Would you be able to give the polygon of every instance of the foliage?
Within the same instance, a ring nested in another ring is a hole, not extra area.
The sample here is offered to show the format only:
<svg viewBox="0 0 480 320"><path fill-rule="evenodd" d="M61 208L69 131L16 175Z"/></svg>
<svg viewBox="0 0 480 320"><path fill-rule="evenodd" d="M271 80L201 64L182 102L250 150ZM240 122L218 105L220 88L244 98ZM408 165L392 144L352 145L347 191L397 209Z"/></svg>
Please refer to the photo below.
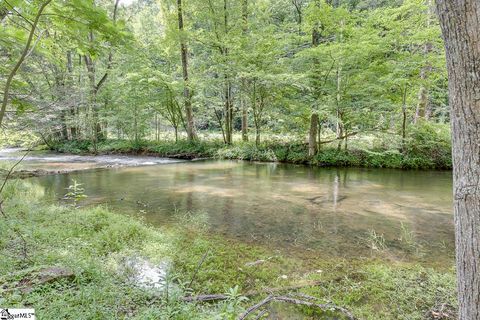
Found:
<svg viewBox="0 0 480 320"><path fill-rule="evenodd" d="M392 141L387 137L360 137L350 142L351 146L348 150L338 149L336 145L324 145L316 156L309 158L307 145L299 141L294 143L277 140L265 141L258 145L252 142L238 143L232 146L226 146L220 141L213 140L209 141L205 140L194 142L190 142L183 140L177 142L169 141L153 142L145 141L138 143L127 140L108 140L100 142L97 147L97 152L110 153L149 154L167 157L173 157L189 159L196 158L206 158L235 159L251 161L280 162L321 166L333 166L356 167L410 169L451 169L451 160L450 139L444 126L428 124L426 129L423 125L412 133L414 137L407 139L406 152L398 151L401 147L401 141ZM56 151L74 153L87 153L95 151L90 140L83 141L70 141L58 142L52 146ZM423 140L422 144L416 143ZM396 144L397 148L392 149Z"/></svg>
<svg viewBox="0 0 480 320"><path fill-rule="evenodd" d="M438 23L427 0L386 1L333 1L299 0L283 3L277 0L190 0L183 3L184 29L179 32L177 1L136 0L128 6L105 0L96 2L77 0L70 2L53 3L40 21L38 43L18 73L13 84L8 115L10 128L19 131L28 129L50 144L68 140L69 148L76 151L106 152L103 140L116 138L118 145L107 150L113 152L144 151L170 133L180 143L161 142L152 152L163 155L194 153L210 156L265 161L281 161L326 165L413 168L450 168L450 163L446 74L444 64L444 51ZM28 21L37 11L37 3L14 1L19 10L6 6L2 24L4 48L0 55L3 80L24 45ZM227 145L223 148L208 141L187 145L182 141L187 125L184 90L187 86L190 93L199 140L206 134L213 133ZM319 139L338 140L326 146L320 145L322 151L312 159L306 156L305 143L312 113L319 116ZM369 146L348 150L349 135L382 135L389 134L394 143L380 148ZM180 56L181 43L186 46L188 53L188 84L184 79ZM231 138L242 128L242 122L245 130L243 140L255 141L255 146ZM271 143L273 135L289 137L283 145ZM19 144L8 137L1 144ZM348 151L334 152L340 145Z"/></svg>
<svg viewBox="0 0 480 320"><path fill-rule="evenodd" d="M71 185L67 188L68 192L65 194L63 199L72 201L72 206L75 208L79 207L78 206L79 201L80 201L85 198L87 198L87 195L85 195L85 189L81 187L83 185L74 180L73 179L73 184Z"/></svg>

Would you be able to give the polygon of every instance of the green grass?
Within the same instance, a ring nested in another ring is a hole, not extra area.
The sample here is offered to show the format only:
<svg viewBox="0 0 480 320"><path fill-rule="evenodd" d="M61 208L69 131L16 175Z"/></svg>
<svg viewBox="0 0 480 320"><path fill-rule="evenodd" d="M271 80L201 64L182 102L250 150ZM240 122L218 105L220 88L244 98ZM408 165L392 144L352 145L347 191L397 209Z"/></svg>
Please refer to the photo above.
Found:
<svg viewBox="0 0 480 320"><path fill-rule="evenodd" d="M77 209L43 202L44 189L24 181L10 181L2 196L5 201L3 208L8 217L0 219L0 251L0 305L10 307L35 307L38 319L234 319L249 306L262 299L265 295L253 296L246 302L238 297L242 293L267 287L282 287L321 280L321 285L301 289L301 293L316 297L319 302L331 301L349 309L360 319L424 319L427 312L442 304L455 306L455 276L452 270L437 270L415 265L375 260L350 260L334 258L324 258L318 253L288 253L252 244L247 244L212 233L201 216L179 214L177 227L153 228L135 218L113 213L104 208L89 208ZM132 284L121 270L122 260L134 256L143 257L155 263L169 260L171 267L169 278L175 290L170 289L168 295L140 288ZM76 278L37 286L28 295L14 288L24 276L48 266L64 267L73 271ZM224 302L205 304L184 303L178 298L190 293L229 293L231 298ZM295 312L313 315L314 309L294 307ZM191 285L191 280L204 254L205 259ZM23 257L23 244L19 232L25 240L28 255ZM247 263L259 260L266 261L251 267Z"/></svg>

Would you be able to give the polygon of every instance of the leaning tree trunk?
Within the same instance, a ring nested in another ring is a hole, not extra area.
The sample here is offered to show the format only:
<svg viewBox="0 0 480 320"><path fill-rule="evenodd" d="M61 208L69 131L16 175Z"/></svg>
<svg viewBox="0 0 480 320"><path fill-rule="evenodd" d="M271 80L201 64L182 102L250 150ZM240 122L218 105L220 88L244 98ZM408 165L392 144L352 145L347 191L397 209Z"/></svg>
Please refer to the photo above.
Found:
<svg viewBox="0 0 480 320"><path fill-rule="evenodd" d="M480 0L437 0L437 7L445 42L449 80L449 98L451 109L451 116L453 147L454 210L455 214L456 259L459 302L459 319L466 320L480 320L480 169L480 64L478 60L480 56Z"/></svg>

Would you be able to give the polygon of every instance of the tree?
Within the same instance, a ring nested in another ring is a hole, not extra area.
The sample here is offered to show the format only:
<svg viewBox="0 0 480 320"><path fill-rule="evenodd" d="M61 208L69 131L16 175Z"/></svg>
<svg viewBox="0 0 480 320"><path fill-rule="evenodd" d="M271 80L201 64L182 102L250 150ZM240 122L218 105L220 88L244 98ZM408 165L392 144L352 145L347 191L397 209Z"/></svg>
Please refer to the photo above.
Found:
<svg viewBox="0 0 480 320"><path fill-rule="evenodd" d="M195 126L192 107L191 97L191 93L189 85L188 62L188 48L185 42L183 31L184 31L183 13L182 0L177 0L178 24L178 29L180 33L181 40L180 41L180 46L182 66L183 73L184 87L184 102L185 110L187 121L187 130L188 140L192 141L196 139Z"/></svg>
<svg viewBox="0 0 480 320"><path fill-rule="evenodd" d="M12 69L9 74L6 81L3 92L3 96L2 103L0 109L0 124L1 126L6 111L7 105L9 101L9 93L12 82L17 72L25 60L32 51L31 48L32 44L39 21L42 13L52 0L45 0L40 6L35 16L34 21L31 25L27 41L21 55Z"/></svg>
<svg viewBox="0 0 480 320"><path fill-rule="evenodd" d="M451 109L451 115L453 150L454 208L455 218L455 224L457 279L459 307L459 319L466 320L480 320L480 159L480 146L478 142L480 138L480 68L478 61L480 54L480 2L476 0L437 0L437 7L445 43L449 81L449 98Z"/></svg>

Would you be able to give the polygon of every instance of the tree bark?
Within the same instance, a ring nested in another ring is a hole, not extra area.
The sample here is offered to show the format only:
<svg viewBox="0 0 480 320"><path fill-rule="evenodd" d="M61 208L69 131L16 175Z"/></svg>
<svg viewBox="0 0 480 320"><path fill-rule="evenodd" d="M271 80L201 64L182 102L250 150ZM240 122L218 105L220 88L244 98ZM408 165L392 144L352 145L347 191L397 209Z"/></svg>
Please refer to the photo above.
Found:
<svg viewBox="0 0 480 320"><path fill-rule="evenodd" d="M407 104L406 106L407 92L408 89L406 85L405 87L402 96L402 149L402 153L406 153L406 135L407 117Z"/></svg>
<svg viewBox="0 0 480 320"><path fill-rule="evenodd" d="M196 135L194 119L192 106L191 99L191 94L189 86L188 61L188 48L183 37L184 26L183 19L183 13L182 0L177 0L178 22L178 27L181 34L180 46L181 52L181 57L183 73L184 87L184 107L187 120L187 136L189 141L193 141L196 140Z"/></svg>
<svg viewBox="0 0 480 320"><path fill-rule="evenodd" d="M429 91L427 86L425 83L428 78L428 75L431 69L431 65L428 61L425 66L421 69L420 76L422 83L418 95L418 102L415 115L414 121L415 125L419 119L428 119L429 112L427 111L428 107L429 99ZM431 23L432 9L432 0L427 0L427 28L429 28ZM432 50L432 44L428 42L424 44L423 52L426 57Z"/></svg>
<svg viewBox="0 0 480 320"><path fill-rule="evenodd" d="M480 54L480 2L476 0L437 0L437 8L445 42L449 83L449 100L451 108L451 115L453 150L452 154L453 158L454 202L457 278L459 309L459 319L466 320L480 320L480 170L480 65L478 61Z"/></svg>
<svg viewBox="0 0 480 320"><path fill-rule="evenodd" d="M225 76L225 122L226 144L232 144L233 138L233 113L232 90L231 80L230 82L229 76L226 71ZM224 24L225 34L228 38L228 0L224 0ZM222 50L225 58L225 62L229 61L228 60L229 50L225 45Z"/></svg>
<svg viewBox="0 0 480 320"><path fill-rule="evenodd" d="M76 118L75 120L76 112L76 104L73 98L70 95L69 99L70 107L69 106L71 120L70 118L70 126L68 130L70 133L70 137L73 141L77 139L77 135ZM67 83L69 87L69 90L71 90L73 86L73 67L72 52L69 50L67 53Z"/></svg>
<svg viewBox="0 0 480 320"><path fill-rule="evenodd" d="M242 115L241 130L242 128L242 141L248 141L248 116L247 103L245 97L242 95L241 99ZM243 0L242 10L243 28L243 35L246 36L248 29L248 0ZM247 81L243 78L244 86L245 88L245 82Z"/></svg>
<svg viewBox="0 0 480 320"><path fill-rule="evenodd" d="M314 113L311 116L310 122L309 139L309 156L315 156L318 150L317 137L317 133L319 122L319 118L318 114Z"/></svg>

